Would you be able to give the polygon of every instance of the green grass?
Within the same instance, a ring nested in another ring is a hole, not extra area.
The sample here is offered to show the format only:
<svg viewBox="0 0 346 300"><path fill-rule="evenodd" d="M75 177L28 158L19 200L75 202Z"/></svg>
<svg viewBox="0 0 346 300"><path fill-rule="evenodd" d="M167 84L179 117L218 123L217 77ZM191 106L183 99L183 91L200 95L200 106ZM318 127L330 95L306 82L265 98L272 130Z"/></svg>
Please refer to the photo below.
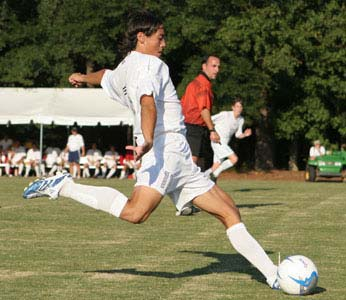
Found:
<svg viewBox="0 0 346 300"><path fill-rule="evenodd" d="M205 213L190 217L175 217L175 210L169 199L165 198L159 207L145 224L133 225L119 220L100 211L96 211L65 198L54 201L43 198L26 201L21 198L22 190L29 180L1 177L0 182L0 299L169 299L238 299L293 299L280 292L270 290L259 272L233 250L220 223ZM232 195L238 205L248 229L263 246L273 260L277 261L279 251L282 257L292 254L301 254L310 257L318 267L320 277L316 294L304 297L307 299L345 299L346 289L346 185L342 183L322 183L258 181L222 181L218 184ZM84 183L113 186L128 195L132 189L133 181L80 180Z"/></svg>

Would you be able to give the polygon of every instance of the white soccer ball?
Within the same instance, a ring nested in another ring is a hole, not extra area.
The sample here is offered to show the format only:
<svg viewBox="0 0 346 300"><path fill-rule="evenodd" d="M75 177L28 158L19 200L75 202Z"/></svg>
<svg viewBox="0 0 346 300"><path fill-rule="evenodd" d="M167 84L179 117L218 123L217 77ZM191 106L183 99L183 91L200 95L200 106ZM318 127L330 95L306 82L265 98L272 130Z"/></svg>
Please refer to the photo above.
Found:
<svg viewBox="0 0 346 300"><path fill-rule="evenodd" d="M294 255L286 258L282 261L278 268L278 280L281 288L285 293L295 295L305 295L311 293L317 285L318 279L318 272L316 267L314 263L308 258L304 256L300 255Z"/></svg>

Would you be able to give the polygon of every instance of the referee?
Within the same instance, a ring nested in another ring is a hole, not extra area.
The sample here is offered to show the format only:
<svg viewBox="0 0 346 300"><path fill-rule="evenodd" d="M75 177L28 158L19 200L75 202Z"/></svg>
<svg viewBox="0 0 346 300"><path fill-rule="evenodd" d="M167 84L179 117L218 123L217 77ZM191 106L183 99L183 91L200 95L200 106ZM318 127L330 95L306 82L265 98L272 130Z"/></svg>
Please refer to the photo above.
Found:
<svg viewBox="0 0 346 300"><path fill-rule="evenodd" d="M202 70L188 85L184 94L181 100L182 109L185 120L186 130L187 128L186 137L191 149L193 161L197 164L200 158L206 159L208 152L211 152L210 145L210 141L218 143L220 138L214 127L211 117L211 112L214 98L211 80L217 79L216 78L220 68L220 60L218 57L209 55L202 61ZM204 165L200 167L204 171L208 167Z"/></svg>

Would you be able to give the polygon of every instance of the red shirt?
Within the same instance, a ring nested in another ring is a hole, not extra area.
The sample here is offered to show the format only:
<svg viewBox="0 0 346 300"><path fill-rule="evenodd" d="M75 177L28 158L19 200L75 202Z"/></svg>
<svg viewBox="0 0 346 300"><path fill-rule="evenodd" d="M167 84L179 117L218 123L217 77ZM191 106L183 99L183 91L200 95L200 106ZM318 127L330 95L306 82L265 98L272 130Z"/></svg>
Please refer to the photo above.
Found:
<svg viewBox="0 0 346 300"><path fill-rule="evenodd" d="M193 124L203 126L207 126L201 116L201 111L206 108L211 112L213 102L213 98L212 85L209 79L203 74L199 74L193 81L189 83L184 94L181 99L182 111L185 118L185 123Z"/></svg>

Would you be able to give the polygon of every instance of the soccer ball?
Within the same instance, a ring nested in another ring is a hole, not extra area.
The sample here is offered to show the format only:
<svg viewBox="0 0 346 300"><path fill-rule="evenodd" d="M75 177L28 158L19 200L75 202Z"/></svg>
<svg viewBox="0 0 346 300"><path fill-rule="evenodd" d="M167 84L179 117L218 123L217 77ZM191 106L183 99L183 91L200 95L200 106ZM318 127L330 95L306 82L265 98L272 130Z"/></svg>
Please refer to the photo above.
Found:
<svg viewBox="0 0 346 300"><path fill-rule="evenodd" d="M312 261L308 258L304 256L300 255L294 255L286 258L282 261L278 268L278 280L280 287L285 293L295 295L305 295L311 293L317 285L318 279L318 272L316 267Z"/></svg>

